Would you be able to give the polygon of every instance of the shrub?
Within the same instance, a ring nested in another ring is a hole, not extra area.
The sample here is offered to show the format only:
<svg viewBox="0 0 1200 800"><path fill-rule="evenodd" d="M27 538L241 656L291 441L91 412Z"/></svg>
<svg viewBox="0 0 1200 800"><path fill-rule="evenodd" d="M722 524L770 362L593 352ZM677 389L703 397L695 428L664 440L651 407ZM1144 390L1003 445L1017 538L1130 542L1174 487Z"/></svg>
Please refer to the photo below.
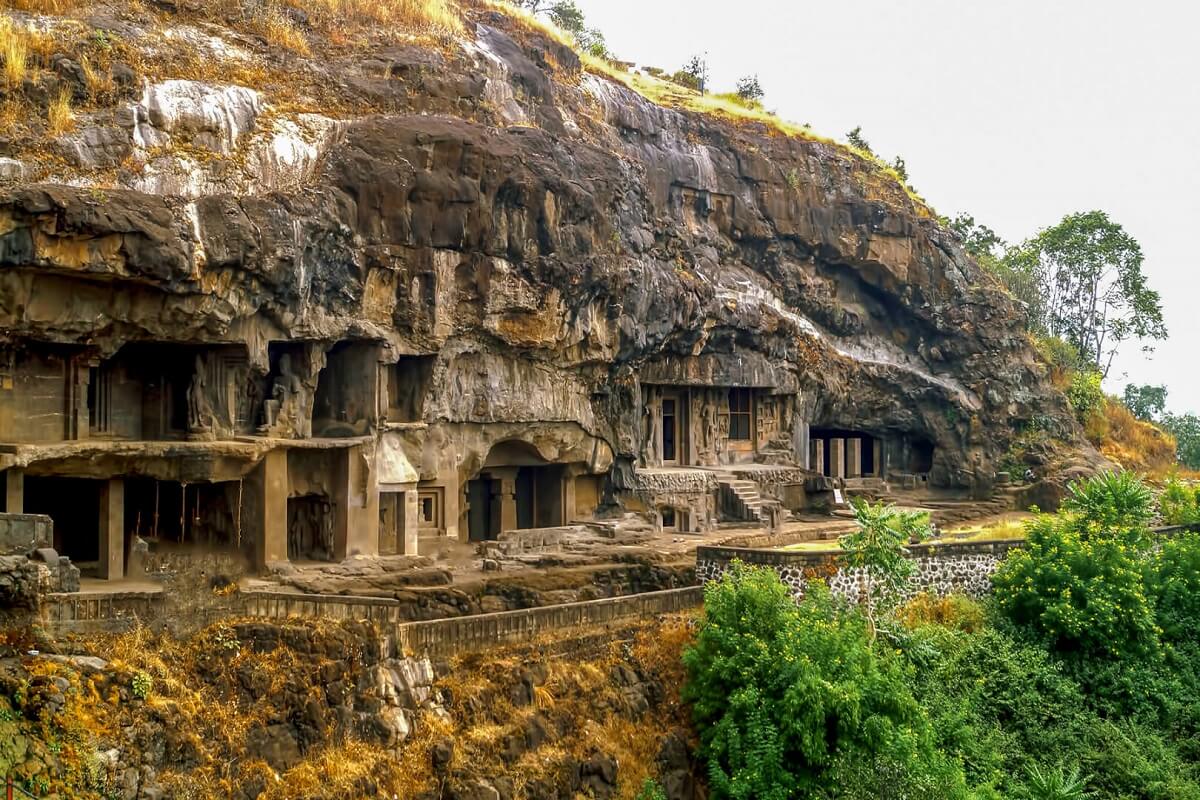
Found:
<svg viewBox="0 0 1200 800"><path fill-rule="evenodd" d="M764 96L764 92L756 74L739 79L736 84L736 95L744 101L750 103L756 104L761 108L761 102Z"/></svg>
<svg viewBox="0 0 1200 800"><path fill-rule="evenodd" d="M1149 590L1155 602L1158 621L1164 632L1164 637L1170 641L1184 641L1194 636L1200 625L1200 534L1187 534L1165 542L1153 563Z"/></svg>
<svg viewBox="0 0 1200 800"><path fill-rule="evenodd" d="M1024 786L1018 792L1018 796L1027 800L1085 800L1093 795L1086 788L1087 779L1081 774L1078 765L1067 771L1061 766L1052 769L1034 765L1028 769Z"/></svg>
<svg viewBox="0 0 1200 800"><path fill-rule="evenodd" d="M1106 400L1101 384L1103 375L1098 371L1088 369L1076 371L1071 375L1070 383L1066 391L1066 395L1076 418L1082 424L1086 424L1093 416L1102 412Z"/></svg>
<svg viewBox="0 0 1200 800"><path fill-rule="evenodd" d="M1171 525L1182 525L1200 523L1200 486L1185 484L1175 475L1171 475L1158 499L1160 515L1165 523Z"/></svg>
<svg viewBox="0 0 1200 800"><path fill-rule="evenodd" d="M914 568L912 560L907 557L904 547L911 541L919 541L931 535L929 513L907 511L880 503L875 505L855 500L852 504L858 529L839 538L839 545L844 552L847 566L858 569L860 577L860 592L873 638L876 627L876 610L890 608L901 595Z"/></svg>
<svg viewBox="0 0 1200 800"><path fill-rule="evenodd" d="M665 792L659 783L651 778L646 778L639 790L635 800L667 800Z"/></svg>
<svg viewBox="0 0 1200 800"><path fill-rule="evenodd" d="M153 683L152 677L146 671L139 671L131 678L131 691L134 696L142 700L146 700L152 691Z"/></svg>
<svg viewBox="0 0 1200 800"><path fill-rule="evenodd" d="M896 655L876 651L870 644L865 618L855 611L838 612L821 582L811 583L804 601L797 606L773 570L736 564L729 573L706 587L704 612L695 644L683 654L688 677L684 692L701 738L700 756L707 761L712 788L716 797L785 799L841 785L835 778L851 776L862 786L882 776L903 775L905 783L926 796L955 796L963 791L961 773L934 752L928 720L907 686L907 667Z"/></svg>
<svg viewBox="0 0 1200 800"><path fill-rule="evenodd" d="M1001 612L1016 625L1034 632L1057 651L1079 655L1119 658L1132 655L1151 656L1159 653L1159 633L1150 599L1146 595L1143 576L1144 556L1148 541L1150 493L1134 475L1109 473L1072 486L1059 515L1042 515L1028 527L1028 549L1011 553L993 576L996 603Z"/></svg>

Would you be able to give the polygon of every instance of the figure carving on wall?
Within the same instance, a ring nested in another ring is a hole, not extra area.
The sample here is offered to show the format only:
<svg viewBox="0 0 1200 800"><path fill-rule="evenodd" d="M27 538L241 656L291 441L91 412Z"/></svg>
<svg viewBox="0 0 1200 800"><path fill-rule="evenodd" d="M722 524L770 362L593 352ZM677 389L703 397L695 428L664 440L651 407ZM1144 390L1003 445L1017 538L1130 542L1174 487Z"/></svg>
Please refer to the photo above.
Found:
<svg viewBox="0 0 1200 800"><path fill-rule="evenodd" d="M660 466L662 462L663 423L659 398L656 390L651 390L652 399L649 405L649 410L651 417L651 433L648 454L648 465L655 466Z"/></svg>
<svg viewBox="0 0 1200 800"><path fill-rule="evenodd" d="M192 435L205 435L211 432L213 424L213 411L208 395L207 363L203 354L197 354L195 358L193 374L187 390L188 416L188 432Z"/></svg>
<svg viewBox="0 0 1200 800"><path fill-rule="evenodd" d="M703 412L703 444L709 465L715 465L718 461L718 416L716 406L711 400L704 403Z"/></svg>
<svg viewBox="0 0 1200 800"><path fill-rule="evenodd" d="M271 388L270 396L264 402L264 420L263 432L277 432L282 433L292 431L303 436L304 411L303 406L304 386L300 378L293 372L290 355L286 353L279 358L279 373L275 378Z"/></svg>

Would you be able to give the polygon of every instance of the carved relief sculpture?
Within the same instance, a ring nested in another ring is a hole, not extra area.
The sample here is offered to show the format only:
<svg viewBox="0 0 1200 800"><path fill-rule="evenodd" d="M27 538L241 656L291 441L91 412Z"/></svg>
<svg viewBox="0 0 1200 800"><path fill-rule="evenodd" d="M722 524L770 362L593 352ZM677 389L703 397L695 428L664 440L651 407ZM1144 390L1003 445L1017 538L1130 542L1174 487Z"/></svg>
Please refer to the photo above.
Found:
<svg viewBox="0 0 1200 800"><path fill-rule="evenodd" d="M213 420L213 411L208 395L207 363L203 354L197 354L194 363L193 374L186 393L188 408L188 437L194 439L203 439L212 438Z"/></svg>

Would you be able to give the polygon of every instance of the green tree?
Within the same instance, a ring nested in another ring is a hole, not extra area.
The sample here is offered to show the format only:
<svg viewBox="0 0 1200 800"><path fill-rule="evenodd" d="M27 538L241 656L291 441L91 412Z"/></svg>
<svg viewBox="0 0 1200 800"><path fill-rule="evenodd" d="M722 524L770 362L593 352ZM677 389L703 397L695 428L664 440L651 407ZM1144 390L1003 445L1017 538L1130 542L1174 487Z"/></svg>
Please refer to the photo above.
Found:
<svg viewBox="0 0 1200 800"><path fill-rule="evenodd" d="M1101 210L1068 215L1058 225L1048 228L1005 254L1007 267L1013 274L1036 279L1038 303L1031 307L1031 322L1034 329L1064 339L1074 347L1105 376L1120 345L1131 339L1162 339L1166 337L1159 294L1150 288L1142 270L1143 256L1139 243Z"/></svg>
<svg viewBox="0 0 1200 800"><path fill-rule="evenodd" d="M750 103L761 103L764 96L764 92L760 83L757 75L750 75L739 79L736 84L736 93L741 100Z"/></svg>
<svg viewBox="0 0 1200 800"><path fill-rule="evenodd" d="M860 578L860 598L868 621L871 638L876 637L878 612L890 609L900 597L914 568L912 561L907 557L905 546L911 541L920 541L931 536L929 513L907 511L880 503L875 505L859 500L852 500L852 506L858 528L854 531L839 538L847 566L858 570Z"/></svg>
<svg viewBox="0 0 1200 800"><path fill-rule="evenodd" d="M869 143L862 134L862 126L857 126L847 133L847 139L850 145L862 151L871 154L875 154Z"/></svg>
<svg viewBox="0 0 1200 800"><path fill-rule="evenodd" d="M1145 421L1154 421L1165 409L1167 390L1165 386L1127 384L1124 390L1123 401L1127 408L1137 417Z"/></svg>
<svg viewBox="0 0 1200 800"><path fill-rule="evenodd" d="M977 222L972 215L965 213L960 213L949 223L949 227L959 235L967 252L978 260L996 261L1006 246L1002 238L987 226Z"/></svg>
<svg viewBox="0 0 1200 800"><path fill-rule="evenodd" d="M1163 417L1160 423L1162 427L1175 437L1177 444L1176 458L1180 463L1192 469L1200 469L1200 416L1193 414L1175 415L1167 412Z"/></svg>
<svg viewBox="0 0 1200 800"><path fill-rule="evenodd" d="M892 168L900 178L902 182L908 183L909 177L905 160L900 156L896 156L892 164Z"/></svg>
<svg viewBox="0 0 1200 800"><path fill-rule="evenodd" d="M694 55L683 67L672 75L670 79L676 83L703 93L705 92L709 75L709 69L705 55Z"/></svg>
<svg viewBox="0 0 1200 800"><path fill-rule="evenodd" d="M599 58L607 58L611 56L606 45L604 35L597 29L587 27L584 12L573 0L556 0L552 3L545 0L520 0L519 5L532 13L545 13L557 26L573 35L581 48L586 52Z"/></svg>

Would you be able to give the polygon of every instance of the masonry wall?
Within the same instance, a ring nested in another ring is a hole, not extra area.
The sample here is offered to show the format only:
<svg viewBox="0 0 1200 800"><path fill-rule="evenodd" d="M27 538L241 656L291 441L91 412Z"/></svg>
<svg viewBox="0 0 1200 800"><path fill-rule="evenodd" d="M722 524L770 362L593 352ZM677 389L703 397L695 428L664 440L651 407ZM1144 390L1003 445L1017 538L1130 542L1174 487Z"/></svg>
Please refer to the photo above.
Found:
<svg viewBox="0 0 1200 800"><path fill-rule="evenodd" d="M752 565L773 567L796 597L801 597L808 582L815 579L825 580L834 595L852 601L859 599L867 582L861 569L847 567L839 552L799 552L711 546L697 548L697 577L702 582L719 579L736 560ZM914 545L907 548L916 568L905 597L925 592L941 595L961 593L980 598L991 591L990 577L1011 549L1024 547L1024 540L1014 539L989 542L970 542Z"/></svg>

